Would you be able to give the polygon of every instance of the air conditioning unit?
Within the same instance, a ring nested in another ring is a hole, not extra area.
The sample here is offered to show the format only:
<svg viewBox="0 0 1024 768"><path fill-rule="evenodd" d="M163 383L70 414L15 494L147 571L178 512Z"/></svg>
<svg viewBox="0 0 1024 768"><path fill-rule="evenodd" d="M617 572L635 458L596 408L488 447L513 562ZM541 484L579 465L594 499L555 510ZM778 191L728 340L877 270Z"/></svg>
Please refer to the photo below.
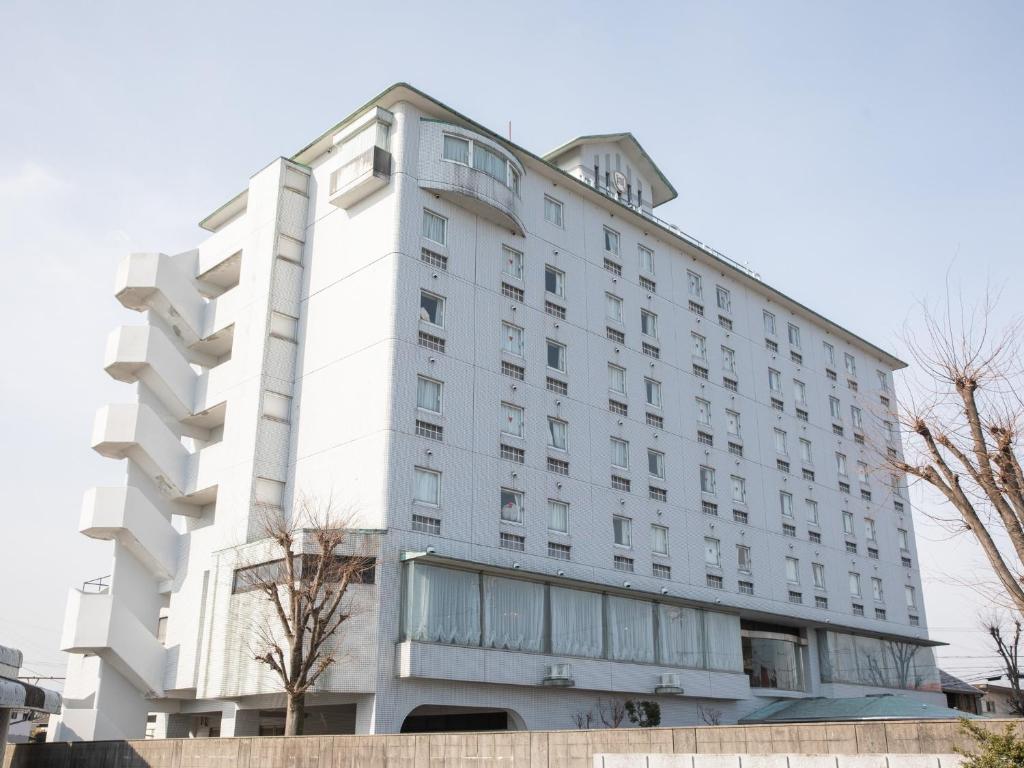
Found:
<svg viewBox="0 0 1024 768"><path fill-rule="evenodd" d="M659 678L659 683L655 688L655 693L660 694L683 694L684 692L678 673L662 673Z"/></svg>
<svg viewBox="0 0 1024 768"><path fill-rule="evenodd" d="M570 663L557 663L545 666L546 673L544 678L542 684L546 686L559 687L573 687L575 682L572 676L572 668Z"/></svg>

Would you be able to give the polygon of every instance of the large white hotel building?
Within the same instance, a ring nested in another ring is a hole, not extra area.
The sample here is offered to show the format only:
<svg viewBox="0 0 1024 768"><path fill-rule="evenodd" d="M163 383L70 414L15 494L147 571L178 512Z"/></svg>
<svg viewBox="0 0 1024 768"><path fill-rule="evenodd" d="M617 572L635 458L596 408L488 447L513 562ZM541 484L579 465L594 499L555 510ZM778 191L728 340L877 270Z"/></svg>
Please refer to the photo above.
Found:
<svg viewBox="0 0 1024 768"><path fill-rule="evenodd" d="M99 411L92 448L127 465L126 484L89 490L80 521L84 535L114 542L110 576L72 591L62 641L70 656L63 710L49 731L51 740L280 733L283 699L275 677L252 658L252 624L266 600L236 577L237 570L271 558L255 511L268 505L289 513L298 494L331 499L356 515L360 542L375 558L374 578L352 588L355 610L336 663L307 700L306 733L385 733L432 730L568 728L601 697L657 699L665 725L736 719L781 698L901 692L942 703L924 615L911 516L903 480L879 468L886 451L900 451L892 378L901 361L806 307L654 215L677 192L631 133L583 136L539 157L406 84L388 89L290 158L279 158L252 176L244 190L200 223L210 234L196 249L178 254L131 254L118 271L116 297L145 320L112 332L105 369L135 392Z"/></svg>

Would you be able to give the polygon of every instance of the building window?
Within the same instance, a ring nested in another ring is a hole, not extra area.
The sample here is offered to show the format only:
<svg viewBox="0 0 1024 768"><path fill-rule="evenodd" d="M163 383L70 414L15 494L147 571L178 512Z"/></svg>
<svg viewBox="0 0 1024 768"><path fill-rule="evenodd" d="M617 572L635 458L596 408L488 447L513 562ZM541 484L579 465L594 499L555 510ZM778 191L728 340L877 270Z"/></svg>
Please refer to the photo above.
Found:
<svg viewBox="0 0 1024 768"><path fill-rule="evenodd" d="M794 391L794 399L797 404L806 404L806 386L804 382L793 379Z"/></svg>
<svg viewBox="0 0 1024 768"><path fill-rule="evenodd" d="M422 233L425 238L441 245L446 245L447 231L447 219L444 217L431 211L424 209Z"/></svg>
<svg viewBox="0 0 1024 768"><path fill-rule="evenodd" d="M525 379L525 369L521 366L515 365L506 361L501 361L501 370L502 374L521 381Z"/></svg>
<svg viewBox="0 0 1024 768"><path fill-rule="evenodd" d="M549 265L545 266L545 290L549 293L564 298L565 294L565 273Z"/></svg>
<svg viewBox="0 0 1024 768"><path fill-rule="evenodd" d="M847 458L845 454L837 452L835 456L837 472L841 477L847 476Z"/></svg>
<svg viewBox="0 0 1024 768"><path fill-rule="evenodd" d="M723 577L719 575L718 574L706 574L706 586L710 588L719 589L723 589Z"/></svg>
<svg viewBox="0 0 1024 768"><path fill-rule="evenodd" d="M903 529L897 529L898 538L898 542L901 552L909 552L909 539L907 530Z"/></svg>
<svg viewBox="0 0 1024 768"><path fill-rule="evenodd" d="M566 421L560 419L548 417L549 433L549 447L563 451L567 451L567 431L568 425Z"/></svg>
<svg viewBox="0 0 1024 768"><path fill-rule="evenodd" d="M826 588L824 564L819 563L812 563L812 569L813 583L815 588L821 590L825 590Z"/></svg>
<svg viewBox="0 0 1024 768"><path fill-rule="evenodd" d="M501 291L502 295L517 302L525 302L525 293L523 289L514 286L506 282L501 282Z"/></svg>
<svg viewBox="0 0 1024 768"><path fill-rule="evenodd" d="M704 537L704 555L706 564L715 567L721 567L720 541L716 538Z"/></svg>
<svg viewBox="0 0 1024 768"><path fill-rule="evenodd" d="M525 450L517 447L501 444L500 447L500 458L521 464L525 464Z"/></svg>
<svg viewBox="0 0 1024 768"><path fill-rule="evenodd" d="M852 513L844 511L842 514L843 530L846 535L854 535L854 522Z"/></svg>
<svg viewBox="0 0 1024 768"><path fill-rule="evenodd" d="M645 415L647 425L659 429L664 428L664 420L662 416L648 412Z"/></svg>
<svg viewBox="0 0 1024 768"><path fill-rule="evenodd" d="M697 431L697 439L698 443L709 446L714 446L714 441L713 436L709 433L702 431Z"/></svg>
<svg viewBox="0 0 1024 768"><path fill-rule="evenodd" d="M784 430L775 428L774 431L774 443L776 452L782 455L788 455L787 434Z"/></svg>
<svg viewBox="0 0 1024 768"><path fill-rule="evenodd" d="M738 583L738 591L740 594L753 595L754 593L754 586L753 582L740 580Z"/></svg>
<svg viewBox="0 0 1024 768"><path fill-rule="evenodd" d="M436 507L440 505L440 490L441 476L440 472L424 468L416 467L414 475L414 501L423 504Z"/></svg>
<svg viewBox="0 0 1024 768"><path fill-rule="evenodd" d="M547 457L546 465L547 470L562 475L569 475L569 465L568 461L558 459L551 457Z"/></svg>
<svg viewBox="0 0 1024 768"><path fill-rule="evenodd" d="M886 620L887 616L886 614L886 610L882 608L875 608L875 618L879 620Z"/></svg>
<svg viewBox="0 0 1024 768"><path fill-rule="evenodd" d="M502 488L500 492L500 518L503 522L519 524L523 524L523 493L509 489Z"/></svg>
<svg viewBox="0 0 1024 768"><path fill-rule="evenodd" d="M631 488L631 484L630 479L615 475L611 475L611 486L613 489L622 491L629 492Z"/></svg>
<svg viewBox="0 0 1024 768"><path fill-rule="evenodd" d="M571 559L571 546L555 542L548 542L548 556L557 559L567 561Z"/></svg>
<svg viewBox="0 0 1024 768"><path fill-rule="evenodd" d="M545 301L545 313L559 319L566 319L566 312L565 308L550 301Z"/></svg>
<svg viewBox="0 0 1024 768"><path fill-rule="evenodd" d="M704 316L704 309L702 305L694 301L690 300L688 303L688 310L699 316Z"/></svg>
<svg viewBox="0 0 1024 768"><path fill-rule="evenodd" d="M813 464L812 453L812 442L804 438L800 438L799 442L800 448L800 456L802 462L809 465Z"/></svg>
<svg viewBox="0 0 1024 768"><path fill-rule="evenodd" d="M703 293L701 276L691 271L687 271L688 281L688 289L689 295L699 299L702 298Z"/></svg>
<svg viewBox="0 0 1024 768"><path fill-rule="evenodd" d="M778 346L777 342L766 338L765 341L765 345L768 350L773 353L778 353Z"/></svg>
<svg viewBox="0 0 1024 768"><path fill-rule="evenodd" d="M622 299L614 294L606 293L606 317L617 322L622 322L623 317L622 312Z"/></svg>
<svg viewBox="0 0 1024 768"><path fill-rule="evenodd" d="M749 520L749 516L747 512L733 509L733 517L734 521L743 524L747 524Z"/></svg>
<svg viewBox="0 0 1024 768"><path fill-rule="evenodd" d="M772 369L768 369L768 379L770 391L778 393L782 393L781 375L779 371Z"/></svg>
<svg viewBox="0 0 1024 768"><path fill-rule="evenodd" d="M628 469L629 465L629 442L618 438L610 438L610 450L611 464L615 467L624 469Z"/></svg>
<svg viewBox="0 0 1024 768"><path fill-rule="evenodd" d="M669 556L669 530L667 527L658 525L651 525L652 539L652 552L658 555Z"/></svg>
<svg viewBox="0 0 1024 768"><path fill-rule="evenodd" d="M851 376L856 376L856 361L853 355L846 353L844 355L844 360L846 372Z"/></svg>
<svg viewBox="0 0 1024 768"><path fill-rule="evenodd" d="M858 616L864 616L864 608L862 604L852 603L852 611L853 615Z"/></svg>
<svg viewBox="0 0 1024 768"><path fill-rule="evenodd" d="M667 502L667 490L653 486L649 486L649 499L659 502Z"/></svg>
<svg viewBox="0 0 1024 768"><path fill-rule="evenodd" d="M604 238L605 250L610 253L616 255L620 255L620 236L618 232L608 227L604 227Z"/></svg>
<svg viewBox="0 0 1024 768"><path fill-rule="evenodd" d="M524 357L524 332L522 328L503 321L502 326L502 350L507 353L520 357Z"/></svg>
<svg viewBox="0 0 1024 768"><path fill-rule="evenodd" d="M418 419L415 422L415 432L417 436L423 437L439 441L443 441L443 427Z"/></svg>
<svg viewBox="0 0 1024 768"><path fill-rule="evenodd" d="M884 597L883 584L881 578L872 577L871 581L872 587L872 596L875 601L880 602L884 602Z"/></svg>
<svg viewBox="0 0 1024 768"><path fill-rule="evenodd" d="M499 537L499 544L501 548L522 552L525 551L525 536L504 532L500 532Z"/></svg>
<svg viewBox="0 0 1024 768"><path fill-rule="evenodd" d="M692 353L695 358L702 360L707 360L707 355L706 340L704 336L695 333L691 333L692 345Z"/></svg>
<svg viewBox="0 0 1024 768"><path fill-rule="evenodd" d="M822 539L820 533L815 531L808 531L808 540L812 543L821 543Z"/></svg>
<svg viewBox="0 0 1024 768"><path fill-rule="evenodd" d="M705 515L714 516L718 516L718 506L716 503L706 500L702 500L702 510Z"/></svg>
<svg viewBox="0 0 1024 768"><path fill-rule="evenodd" d="M623 395L626 395L626 370L619 366L608 363L609 383L609 389L613 392Z"/></svg>
<svg viewBox="0 0 1024 768"><path fill-rule="evenodd" d="M418 334L418 344L423 347L439 352L444 353L446 348L445 339L420 331Z"/></svg>
<svg viewBox="0 0 1024 768"><path fill-rule="evenodd" d="M654 313L647 310L641 310L641 329L643 334L656 339L658 335L657 324L657 315Z"/></svg>
<svg viewBox="0 0 1024 768"><path fill-rule="evenodd" d="M648 449L648 467L650 475L661 479L665 479L665 467L664 454L658 451L652 449Z"/></svg>
<svg viewBox="0 0 1024 768"><path fill-rule="evenodd" d="M660 359L660 349L653 345L643 341L642 348L642 352L646 355L655 359Z"/></svg>
<svg viewBox="0 0 1024 768"><path fill-rule="evenodd" d="M649 274L655 274L654 261L654 251L642 245L638 245L639 268L641 272L645 272Z"/></svg>
<svg viewBox="0 0 1024 768"><path fill-rule="evenodd" d="M775 315L767 311L763 311L763 323L764 331L765 335L774 336L776 333Z"/></svg>
<svg viewBox="0 0 1024 768"><path fill-rule="evenodd" d="M502 248L503 261L502 272L505 274L517 279L522 279L524 266L523 259L523 254L519 251L503 245Z"/></svg>
<svg viewBox="0 0 1024 768"><path fill-rule="evenodd" d="M792 323L788 323L788 339L791 346L798 348L801 346L800 332L800 328Z"/></svg>
<svg viewBox="0 0 1024 768"><path fill-rule="evenodd" d="M647 404L654 407L661 407L662 402L661 383L655 380L649 378L645 378L645 394Z"/></svg>
<svg viewBox="0 0 1024 768"><path fill-rule="evenodd" d="M718 308L726 312L731 312L731 296L729 290L721 286L716 286L716 300Z"/></svg>
<svg viewBox="0 0 1024 768"><path fill-rule="evenodd" d="M726 410L727 422L726 421L728 435L740 436L741 424L741 417L738 412Z"/></svg>
<svg viewBox="0 0 1024 768"><path fill-rule="evenodd" d="M621 344L625 344L625 334L619 330L608 326L606 329L606 337L614 342Z"/></svg>
<svg viewBox="0 0 1024 768"><path fill-rule="evenodd" d="M613 516L613 540L616 545L624 547L631 547L631 519L620 516Z"/></svg>
<svg viewBox="0 0 1024 768"><path fill-rule="evenodd" d="M436 535L441 535L441 521L437 518L415 514L412 514L412 529L413 531Z"/></svg>
<svg viewBox="0 0 1024 768"><path fill-rule="evenodd" d="M617 276L621 276L622 272L621 266L616 262L608 258L604 258L603 262L603 266L605 270Z"/></svg>
<svg viewBox="0 0 1024 768"><path fill-rule="evenodd" d="M629 557L619 555L613 556L613 563L615 570L617 570L631 573L634 572L634 560Z"/></svg>
<svg viewBox="0 0 1024 768"><path fill-rule="evenodd" d="M470 164L470 142L462 138L446 134L443 138L443 159L466 165Z"/></svg>
<svg viewBox="0 0 1024 768"><path fill-rule="evenodd" d="M716 486L715 479L715 472L714 468L706 466L700 466L700 475L701 491L707 494L714 495Z"/></svg>
<svg viewBox="0 0 1024 768"><path fill-rule="evenodd" d="M860 574L855 572L849 572L849 585L850 595L854 597L861 597L861 585Z"/></svg>
<svg viewBox="0 0 1024 768"><path fill-rule="evenodd" d="M697 420L699 424L711 426L711 406L710 402L700 398L696 398L696 406Z"/></svg>
<svg viewBox="0 0 1024 768"><path fill-rule="evenodd" d="M613 399L609 399L608 406L609 411L618 415L624 416L628 416L628 408L627 404L617 401Z"/></svg>
<svg viewBox="0 0 1024 768"><path fill-rule="evenodd" d="M545 220L559 228L563 227L563 204L559 201L545 194L544 199L544 216Z"/></svg>
<svg viewBox="0 0 1024 768"><path fill-rule="evenodd" d="M440 327L444 327L444 298L425 291L421 291L420 306L420 320L435 326Z"/></svg>
<svg viewBox="0 0 1024 768"><path fill-rule="evenodd" d="M661 563L652 563L652 577L664 579L671 579L671 566Z"/></svg>
<svg viewBox="0 0 1024 768"><path fill-rule="evenodd" d="M522 408L506 402L501 402L501 409L500 431L504 434L520 437L524 437L524 411Z"/></svg>
<svg viewBox="0 0 1024 768"><path fill-rule="evenodd" d="M729 347L722 346L721 349L723 370L731 373L735 373L735 351Z"/></svg>
<svg viewBox="0 0 1024 768"><path fill-rule="evenodd" d="M817 525L819 524L819 515L817 502L811 499L805 499L805 506L808 524Z"/></svg>
<svg viewBox="0 0 1024 768"><path fill-rule="evenodd" d="M795 538L796 536L796 529L795 525L789 524L783 524L782 527L783 535L788 537Z"/></svg>
<svg viewBox="0 0 1024 768"><path fill-rule="evenodd" d="M547 367L564 373L566 369L566 347L562 344L548 339L546 343L547 347Z"/></svg>
<svg viewBox="0 0 1024 768"><path fill-rule="evenodd" d="M785 557L785 571L787 582L794 584L798 584L800 582L799 575L799 560L791 557Z"/></svg>
<svg viewBox="0 0 1024 768"><path fill-rule="evenodd" d="M792 518L794 517L793 504L793 499L792 494L785 492L780 492L779 496L780 500L780 509L783 517Z"/></svg>
<svg viewBox="0 0 1024 768"><path fill-rule="evenodd" d="M653 294L656 292L656 285L655 281L641 275L639 278L639 284L641 288Z"/></svg>
<svg viewBox="0 0 1024 768"><path fill-rule="evenodd" d="M833 345L827 342L823 342L823 348L826 364L829 366L835 366L835 354Z"/></svg>
<svg viewBox="0 0 1024 768"><path fill-rule="evenodd" d="M752 563L750 547L745 545L736 545L737 555L737 567L740 572L746 573L750 573L752 569Z"/></svg>
<svg viewBox="0 0 1024 768"><path fill-rule="evenodd" d="M448 267L448 260L447 256L439 254L426 248L421 248L421 261L429 266L446 271Z"/></svg>
<svg viewBox="0 0 1024 768"><path fill-rule="evenodd" d="M731 481L732 500L739 504L744 504L746 500L746 495L745 478L734 475L730 477Z"/></svg>
<svg viewBox="0 0 1024 768"><path fill-rule="evenodd" d="M548 499L549 519L548 526L549 530L561 533L568 533L569 529L569 504L558 500Z"/></svg>

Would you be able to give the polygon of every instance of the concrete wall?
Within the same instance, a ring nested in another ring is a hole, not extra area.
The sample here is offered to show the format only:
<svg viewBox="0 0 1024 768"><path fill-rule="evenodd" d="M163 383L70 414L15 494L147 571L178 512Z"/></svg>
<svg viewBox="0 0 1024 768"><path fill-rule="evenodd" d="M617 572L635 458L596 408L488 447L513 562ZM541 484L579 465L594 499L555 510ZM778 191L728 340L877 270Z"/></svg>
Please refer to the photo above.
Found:
<svg viewBox="0 0 1024 768"><path fill-rule="evenodd" d="M574 731L368 736L318 736L61 743L9 746L1 768L88 768L115 765L125 768L186 768L229 764L235 768L270 768L326 766L333 768L420 768L503 765L512 768L592 768L595 756L620 755L752 755L877 756L877 760L857 766L886 766L886 755L930 756L913 766L940 768L935 756L952 754L956 748L969 749L974 745L955 721L903 721L764 726L728 726L664 729L632 729ZM983 722L984 727L999 729L1010 721L1024 732L1022 720ZM741 765L725 757L706 768L724 768ZM757 768L771 768L761 758Z"/></svg>

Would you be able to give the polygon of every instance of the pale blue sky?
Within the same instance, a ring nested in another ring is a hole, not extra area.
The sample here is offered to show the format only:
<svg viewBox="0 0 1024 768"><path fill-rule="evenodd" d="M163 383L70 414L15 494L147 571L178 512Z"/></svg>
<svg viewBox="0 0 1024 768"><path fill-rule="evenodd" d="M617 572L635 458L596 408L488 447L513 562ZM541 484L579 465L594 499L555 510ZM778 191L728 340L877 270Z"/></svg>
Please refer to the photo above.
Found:
<svg viewBox="0 0 1024 768"><path fill-rule="evenodd" d="M60 674L59 633L68 586L107 572L107 549L75 533L82 492L90 485L118 483L124 469L89 452L89 431L97 405L130 398L129 388L109 380L100 368L107 331L140 320L119 307L111 294L116 263L129 250L184 251L201 238L195 222L243 188L247 177L278 155L288 155L394 81L406 80L501 133L511 119L514 141L540 153L579 133L632 130L681 193L658 214L756 270L783 291L879 344L901 352L897 334L915 298L938 295L949 264L955 279L976 290L987 276L1019 295L1024 272L1024 105L1024 5L1008 2L678 2L641 4L593 2L443 3L0 2L0 256L6 269L7 358L1 367L0 464L7 496L0 537L0 642L24 648L30 669ZM947 574L973 571L977 557L966 541L942 542L939 530L919 526L931 634L954 644L944 652L946 666L967 675L995 668L975 629L973 595L939 582Z"/></svg>

